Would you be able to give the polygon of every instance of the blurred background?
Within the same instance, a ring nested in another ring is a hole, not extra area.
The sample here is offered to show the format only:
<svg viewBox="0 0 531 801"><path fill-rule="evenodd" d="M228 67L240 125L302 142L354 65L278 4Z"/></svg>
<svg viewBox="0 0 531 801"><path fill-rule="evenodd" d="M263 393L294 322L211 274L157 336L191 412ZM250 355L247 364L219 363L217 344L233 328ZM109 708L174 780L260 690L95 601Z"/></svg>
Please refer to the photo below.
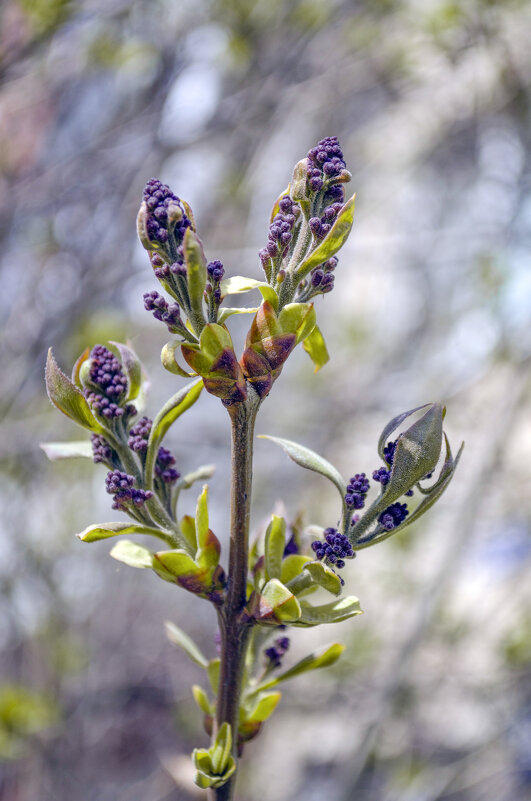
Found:
<svg viewBox="0 0 531 801"><path fill-rule="evenodd" d="M418 524L377 548L362 551L346 572L347 589L360 597L365 614L339 626L295 631L289 660L337 639L348 644L344 657L333 669L295 679L263 735L248 746L239 787L239 801L518 801L531 797L531 433L529 369L531 346L531 6L523 0L255 0L4 0L0 12L0 352L2 360L0 390L0 797L5 801L187 801L203 797L191 784L190 750L207 742L189 688L204 678L164 637L163 620L170 619L195 636L208 656L215 656L215 618L208 605L109 559L107 544L83 545L73 535L88 525L112 518L102 467L80 461L49 464L37 443L79 437L78 429L48 405L42 373L49 344L66 371L86 345L129 337L152 375L150 414L183 383L159 365L165 331L142 307L142 293L156 287L147 258L135 238L135 217L145 181L156 175L192 204L209 259L222 258L227 274L262 275L256 251L265 244L270 205L290 180L293 165L323 136L338 135L359 197L354 230L340 257L334 293L318 299L316 310L333 360L316 375L301 348L295 353L261 412L257 431L295 439L323 453L347 475L377 468L376 440L386 421L401 411L437 398L447 403L447 430L454 448L467 443L456 479L435 509ZM327 527L337 516L335 490L319 477L299 469L270 443L257 441L253 530L260 532L274 508ZM229 429L226 413L215 399L206 395L168 437L183 472L210 461L219 465L211 484L213 529L227 542ZM241 315L231 327L240 343L248 320ZM184 501L184 512L196 506L193 490Z"/></svg>

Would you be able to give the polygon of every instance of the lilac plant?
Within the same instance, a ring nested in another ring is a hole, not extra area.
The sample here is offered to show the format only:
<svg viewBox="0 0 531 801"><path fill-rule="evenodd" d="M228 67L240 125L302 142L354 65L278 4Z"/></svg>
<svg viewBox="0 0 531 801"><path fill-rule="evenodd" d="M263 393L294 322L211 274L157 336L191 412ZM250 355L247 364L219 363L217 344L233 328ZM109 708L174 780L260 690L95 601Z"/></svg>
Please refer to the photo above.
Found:
<svg viewBox="0 0 531 801"><path fill-rule="evenodd" d="M351 179L336 137L325 138L296 165L291 182L272 207L266 246L258 253L264 278L227 277L219 259L207 262L190 206L157 179L147 182L138 217L138 233L164 295L154 289L144 295L144 307L175 337L162 348L162 365L176 376L193 379L173 396L152 419L144 414L147 381L140 362L130 346L112 342L87 349L77 360L70 380L58 367L50 350L46 371L47 390L54 405L90 433L90 441L44 445L50 458L89 457L106 467L105 487L112 498L112 508L126 514L120 521L91 525L77 536L85 543L126 535L146 535L163 543L154 549L120 538L110 554L130 567L152 570L159 578L212 603L218 615L220 654L208 659L185 631L168 622L168 636L205 672L209 688L192 687L211 746L193 750L197 784L218 801L233 799L237 764L247 742L256 737L280 700L279 685L299 674L334 664L344 649L338 642L284 669L289 653L288 627L304 628L347 620L361 613L358 598L344 594L343 568L360 551L402 531L431 507L450 483L459 457L454 458L443 430L444 407L434 402L400 414L384 427L377 449L383 465L373 465L373 485L365 472L355 473L348 482L333 465L303 445L270 436L298 465L323 475L339 490L337 515L313 542L274 514L264 534L249 547L253 445L255 417L294 348L300 343L318 370L329 360L326 346L317 322L313 299L332 291L338 253L353 227L354 196L345 202L344 186ZM199 399L203 388L226 407L231 422L232 442L229 555L225 568L220 563L220 542L209 525L207 484L199 495L195 517L178 515L180 493L213 476L213 466L188 469L162 444L170 428ZM253 314L242 355L236 356L227 322L234 313ZM233 308L225 303L231 295L258 290L263 298L258 308ZM313 603L310 596L320 588L333 597L328 603Z"/></svg>

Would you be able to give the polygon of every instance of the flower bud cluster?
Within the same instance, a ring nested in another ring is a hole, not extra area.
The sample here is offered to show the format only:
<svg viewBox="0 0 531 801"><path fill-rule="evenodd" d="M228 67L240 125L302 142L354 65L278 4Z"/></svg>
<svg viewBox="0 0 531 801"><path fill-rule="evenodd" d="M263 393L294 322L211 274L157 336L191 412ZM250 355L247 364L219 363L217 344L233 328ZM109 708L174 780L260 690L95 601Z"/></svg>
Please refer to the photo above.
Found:
<svg viewBox="0 0 531 801"><path fill-rule="evenodd" d="M342 207L342 203L338 202L325 207L320 217L315 216L309 219L309 226L312 233L316 239L323 239L329 232L338 214Z"/></svg>
<svg viewBox="0 0 531 801"><path fill-rule="evenodd" d="M344 567L346 558L352 558L354 554L353 548L347 536L339 533L336 528L327 528L324 532L324 542L318 539L311 544L311 549L315 552L317 559L321 560L340 569Z"/></svg>
<svg viewBox="0 0 531 801"><path fill-rule="evenodd" d="M191 224L178 197L171 191L169 187L157 179L151 179L146 185L143 192L143 199L146 204L147 213L146 224L146 229L149 240L155 244L164 245L168 243L171 232L178 246L181 243L186 229Z"/></svg>
<svg viewBox="0 0 531 801"><path fill-rule="evenodd" d="M378 519L379 522L386 531L391 531L403 522L409 513L409 511L406 503L401 503L397 502L392 504L384 510Z"/></svg>
<svg viewBox="0 0 531 801"><path fill-rule="evenodd" d="M217 313L222 299L221 286L221 282L224 276L225 271L222 262L218 260L214 260L207 264L207 273L208 279L205 287L204 298L209 310L209 322L217 322Z"/></svg>
<svg viewBox="0 0 531 801"><path fill-rule="evenodd" d="M137 421L134 426L130 429L129 434L128 445L130 449L138 453L144 453L147 449L149 436L153 424L151 419L144 416Z"/></svg>
<svg viewBox="0 0 531 801"><path fill-rule="evenodd" d="M268 240L265 248L259 251L259 256L263 267L268 277L271 269L271 262L277 260L283 259L287 254L293 238L293 231L297 217L300 211L296 203L291 199L289 195L284 195L279 202L279 210L273 219L269 227Z"/></svg>
<svg viewBox="0 0 531 801"><path fill-rule="evenodd" d="M115 470L109 472L106 477L106 491L115 497L111 508L119 510L126 511L128 506L142 507L144 503L153 496L153 492L140 489L134 487L135 482L135 478L122 471Z"/></svg>
<svg viewBox="0 0 531 801"><path fill-rule="evenodd" d="M166 324L168 330L172 333L180 333L185 327L180 315L180 307L177 303L169 304L165 298L154 290L143 294L144 307L147 311L151 311L156 319Z"/></svg>
<svg viewBox="0 0 531 801"><path fill-rule="evenodd" d="M95 434L91 434L91 440L93 455L93 459L94 463L98 463L111 464L112 460L112 451L106 440L102 436Z"/></svg>
<svg viewBox="0 0 531 801"><path fill-rule="evenodd" d="M171 484L177 481L181 473L172 466L176 464L176 460L169 450L161 446L159 449L155 466L155 475L163 481L164 483Z"/></svg>
<svg viewBox="0 0 531 801"><path fill-rule="evenodd" d="M312 192L319 192L327 179L339 177L346 168L346 166L343 156L337 137L325 137L313 148L308 153L307 176L308 180L308 184Z"/></svg>
<svg viewBox="0 0 531 801"><path fill-rule="evenodd" d="M360 473L351 477L345 496L345 502L348 507L358 510L364 508L366 496L369 490L370 485L365 473Z"/></svg>
<svg viewBox="0 0 531 801"><path fill-rule="evenodd" d="M122 403L127 393L128 383L119 360L112 352L102 345L97 345L92 349L89 359L89 365L88 378L91 386L85 387L84 394L92 409L99 414L109 420L120 417L127 413L132 414L135 408L130 405L123 407Z"/></svg>
<svg viewBox="0 0 531 801"><path fill-rule="evenodd" d="M268 666L272 668L278 668L281 666L282 660L285 654L289 649L290 645L290 639L284 636L276 639L271 647L267 648L264 652L269 664Z"/></svg>

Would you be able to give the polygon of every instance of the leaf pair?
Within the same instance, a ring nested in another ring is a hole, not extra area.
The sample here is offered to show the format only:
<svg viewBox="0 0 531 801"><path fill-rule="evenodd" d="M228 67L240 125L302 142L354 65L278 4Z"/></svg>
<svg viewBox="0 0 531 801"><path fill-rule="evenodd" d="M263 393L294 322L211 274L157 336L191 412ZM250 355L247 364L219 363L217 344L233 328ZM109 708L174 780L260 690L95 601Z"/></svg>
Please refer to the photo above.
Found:
<svg viewBox="0 0 531 801"><path fill-rule="evenodd" d="M193 749L192 758L196 771L195 782L201 789L218 788L224 785L237 768L232 752L232 737L231 726L225 722L219 729L213 743L209 749Z"/></svg>
<svg viewBox="0 0 531 801"><path fill-rule="evenodd" d="M273 383L280 373L284 363L296 345L310 335L315 326L315 312L312 303L292 303L285 306L278 315L272 303L266 299L258 309L247 336L246 345L241 361L241 365L246 378L253 386L260 397L265 397L269 392Z"/></svg>
<svg viewBox="0 0 531 801"><path fill-rule="evenodd" d="M226 327L212 322L203 328L198 344L190 343L181 344L181 352L188 365L199 375L203 378L205 389L210 393L220 398L227 405L245 400L247 391L244 375L235 354L231 337Z"/></svg>

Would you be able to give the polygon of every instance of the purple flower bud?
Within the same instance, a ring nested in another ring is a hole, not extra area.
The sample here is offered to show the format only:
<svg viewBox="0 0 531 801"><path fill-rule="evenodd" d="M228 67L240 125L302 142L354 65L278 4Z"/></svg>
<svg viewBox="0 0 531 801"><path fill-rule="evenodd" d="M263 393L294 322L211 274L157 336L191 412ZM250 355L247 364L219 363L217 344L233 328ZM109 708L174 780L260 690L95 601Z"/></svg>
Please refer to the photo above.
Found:
<svg viewBox="0 0 531 801"><path fill-rule="evenodd" d="M191 224L178 197L171 191L169 187L157 179L151 179L145 186L143 196L147 210L146 230L149 238L154 244L167 244L170 225L176 246L180 245L183 239L185 231Z"/></svg>
<svg viewBox="0 0 531 801"><path fill-rule="evenodd" d="M115 470L108 473L105 482L107 492L115 497L111 508L126 511L129 505L140 507L153 496L153 492L135 488L135 478L119 470Z"/></svg>
<svg viewBox="0 0 531 801"><path fill-rule="evenodd" d="M128 382L118 358L104 346L97 345L92 349L89 359L89 366L88 377L90 386L85 387L84 393L86 398L93 410L107 419L113 419L124 415L124 410L121 405L125 398L128 387Z"/></svg>
<svg viewBox="0 0 531 801"><path fill-rule="evenodd" d="M101 435L91 434L91 440L93 455L93 459L94 463L99 463L110 464L112 461L112 451L106 440Z"/></svg>
<svg viewBox="0 0 531 801"><path fill-rule="evenodd" d="M164 483L171 484L176 482L180 476L180 473L173 466L176 462L176 460L169 450L161 446L159 449L155 466L155 475L163 481Z"/></svg>
<svg viewBox="0 0 531 801"><path fill-rule="evenodd" d="M324 277L324 273L322 269L316 268L318 269L314 270L311 276L311 280L312 286L317 287L321 284Z"/></svg>
<svg viewBox="0 0 531 801"><path fill-rule="evenodd" d="M149 436L152 426L152 420L146 417L141 417L129 431L130 436L128 440L128 444L129 448L136 452L145 452L147 449Z"/></svg>
<svg viewBox="0 0 531 801"><path fill-rule="evenodd" d="M391 531L403 522L409 513L407 505L398 502L392 504L384 510L378 519L383 528L388 531Z"/></svg>

